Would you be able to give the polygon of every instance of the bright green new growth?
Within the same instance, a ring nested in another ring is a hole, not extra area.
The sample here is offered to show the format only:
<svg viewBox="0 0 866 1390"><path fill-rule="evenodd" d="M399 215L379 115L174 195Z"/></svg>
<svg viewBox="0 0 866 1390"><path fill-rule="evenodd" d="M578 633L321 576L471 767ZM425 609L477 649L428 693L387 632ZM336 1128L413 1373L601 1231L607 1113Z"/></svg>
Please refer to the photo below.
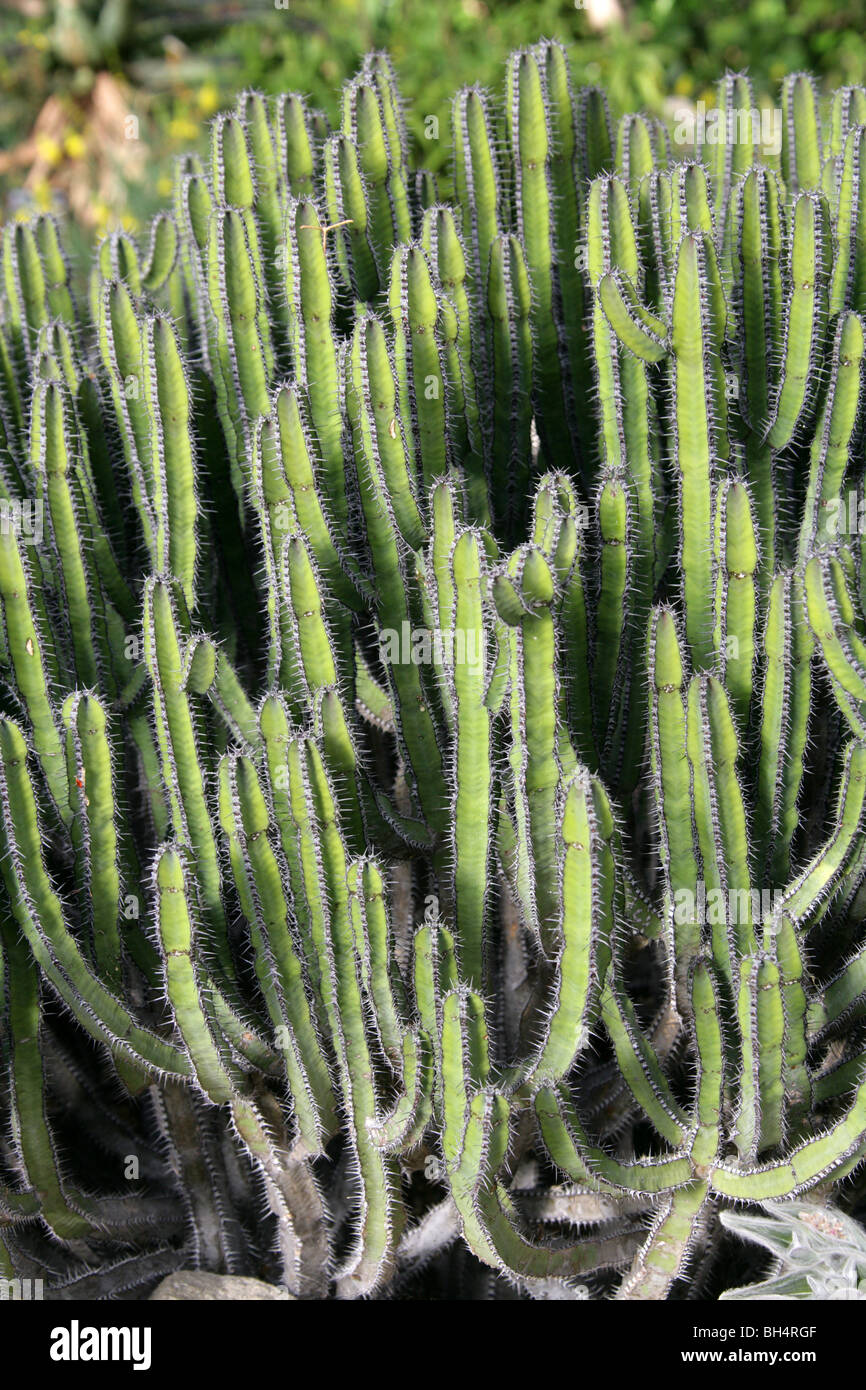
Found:
<svg viewBox="0 0 866 1390"><path fill-rule="evenodd" d="M786 79L781 171L771 170L741 116L755 104L747 78L728 73L719 84L720 137L686 160L657 120L633 113L612 127L603 92L574 85L564 48L546 40L510 58L501 97L465 88L452 103L450 200L413 164L400 95L388 57L373 53L344 91L336 131L292 93L273 103L252 92L213 124L209 162L181 161L173 203L141 249L123 232L101 243L82 297L51 217L5 228L0 265L0 1275L47 1270L49 1297L112 1297L184 1266L270 1278L301 1298L465 1296L666 1298L678 1279L706 1288L717 1212L811 1193L857 1202L866 1143L866 582L862 411L866 269L863 92L838 92L825 114L806 75Z"/></svg>

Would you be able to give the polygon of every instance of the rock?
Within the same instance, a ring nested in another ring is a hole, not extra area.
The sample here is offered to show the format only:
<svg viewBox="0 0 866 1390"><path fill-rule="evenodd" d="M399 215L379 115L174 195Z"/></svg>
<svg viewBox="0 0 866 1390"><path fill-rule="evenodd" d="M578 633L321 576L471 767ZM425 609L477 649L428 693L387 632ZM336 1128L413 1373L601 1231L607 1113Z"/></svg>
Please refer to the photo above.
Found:
<svg viewBox="0 0 866 1390"><path fill-rule="evenodd" d="M177 1271L164 1278L150 1296L151 1301L207 1301L224 1300L243 1301L266 1300L290 1300L292 1296L286 1288L269 1284L254 1278L227 1276L198 1271Z"/></svg>

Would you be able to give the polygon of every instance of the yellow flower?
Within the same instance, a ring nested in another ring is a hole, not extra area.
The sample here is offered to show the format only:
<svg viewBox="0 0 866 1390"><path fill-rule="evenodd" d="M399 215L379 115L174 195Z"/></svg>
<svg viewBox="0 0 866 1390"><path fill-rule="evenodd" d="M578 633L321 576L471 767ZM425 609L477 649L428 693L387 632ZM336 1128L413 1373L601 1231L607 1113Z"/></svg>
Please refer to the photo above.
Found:
<svg viewBox="0 0 866 1390"><path fill-rule="evenodd" d="M104 231L108 224L111 214L110 208L103 201L97 201L92 208L92 214L95 226L100 230Z"/></svg>
<svg viewBox="0 0 866 1390"><path fill-rule="evenodd" d="M206 82L200 89L198 94L197 101L198 107L204 116L208 116L212 114L218 109L219 103L219 92L215 84L211 82Z"/></svg>
<svg viewBox="0 0 866 1390"><path fill-rule="evenodd" d="M22 44L30 46L38 50L43 51L47 49L49 45L48 35L42 32L25 29L21 29L16 35L17 41Z"/></svg>
<svg viewBox="0 0 866 1390"><path fill-rule="evenodd" d="M162 175L158 178L156 187L158 194L162 197L166 197L170 196L173 190L173 181L168 175Z"/></svg>
<svg viewBox="0 0 866 1390"><path fill-rule="evenodd" d="M86 153L87 147L85 140L78 132L72 131L64 138L63 148L66 155L72 159L80 159L84 157Z"/></svg>
<svg viewBox="0 0 866 1390"><path fill-rule="evenodd" d="M39 133L36 137L36 146L39 157L53 168L61 162L63 155L62 147L56 140L44 133Z"/></svg>
<svg viewBox="0 0 866 1390"><path fill-rule="evenodd" d="M200 127L188 118L181 117L171 120L169 127L169 133L171 138L176 141L183 142L191 141L197 138L200 132Z"/></svg>
<svg viewBox="0 0 866 1390"><path fill-rule="evenodd" d="M120 220L121 226L125 231L130 232L137 230L139 224L138 219L131 214L122 214Z"/></svg>
<svg viewBox="0 0 866 1390"><path fill-rule="evenodd" d="M693 77L687 73L683 73L677 79L674 85L674 93L677 95L689 95L693 89L694 83Z"/></svg>

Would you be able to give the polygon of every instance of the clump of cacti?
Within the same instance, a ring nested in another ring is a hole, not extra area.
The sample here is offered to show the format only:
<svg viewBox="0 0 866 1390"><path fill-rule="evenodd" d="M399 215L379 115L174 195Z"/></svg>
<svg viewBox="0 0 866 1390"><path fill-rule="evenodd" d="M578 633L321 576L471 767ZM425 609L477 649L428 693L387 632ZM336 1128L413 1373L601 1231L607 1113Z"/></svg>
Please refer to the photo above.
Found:
<svg viewBox="0 0 866 1390"><path fill-rule="evenodd" d="M0 804L2 808L0 1274L43 1278L52 1298L134 1295L178 1267L263 1277L304 1298L437 1290L453 1296L665 1298L679 1277L698 1292L714 1279L720 1208L836 1189L866 1155L866 566L861 398L866 300L865 91L837 92L825 127L808 77L785 81L780 167L760 158L747 122L727 122L725 140L684 159L655 119L627 115L614 132L602 91L574 88L564 49L545 41L509 60L503 104L472 87L454 98L450 190L411 165L401 102L387 58L375 53L345 88L339 129L290 94L271 106L253 91L213 124L210 168L189 157L178 168L173 212L157 219L145 252L122 232L100 245L85 294L75 296L57 225L46 215L4 230L0 335ZM745 77L720 82L721 111L755 106Z"/></svg>

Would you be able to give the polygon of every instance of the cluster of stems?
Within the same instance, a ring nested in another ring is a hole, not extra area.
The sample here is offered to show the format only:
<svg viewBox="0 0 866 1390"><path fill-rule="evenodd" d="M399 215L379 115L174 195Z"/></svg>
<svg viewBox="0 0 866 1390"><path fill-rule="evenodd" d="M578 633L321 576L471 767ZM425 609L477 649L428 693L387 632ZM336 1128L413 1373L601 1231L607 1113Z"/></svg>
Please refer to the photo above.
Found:
<svg viewBox="0 0 866 1390"><path fill-rule="evenodd" d="M172 210L157 217L145 248L123 231L106 238L82 286L49 214L3 230L0 299L0 1277L41 1277L53 1299L135 1295L177 1267L262 1276L301 1298L413 1295L665 1299L678 1278L711 1288L726 1206L856 1191L866 1135L866 499L861 410L866 302L866 91L843 89L825 112L807 75L785 80L780 159L753 144L754 122L730 120L715 145L687 152L652 117L628 115L614 128L601 90L576 87L562 46L544 41L509 58L501 101L468 87L454 97L448 185L412 165L404 109L387 57L372 53L345 89L337 128L293 94L272 103L249 91L212 125L210 159L179 162ZM718 85L722 112L754 111L748 79L730 73Z"/></svg>

